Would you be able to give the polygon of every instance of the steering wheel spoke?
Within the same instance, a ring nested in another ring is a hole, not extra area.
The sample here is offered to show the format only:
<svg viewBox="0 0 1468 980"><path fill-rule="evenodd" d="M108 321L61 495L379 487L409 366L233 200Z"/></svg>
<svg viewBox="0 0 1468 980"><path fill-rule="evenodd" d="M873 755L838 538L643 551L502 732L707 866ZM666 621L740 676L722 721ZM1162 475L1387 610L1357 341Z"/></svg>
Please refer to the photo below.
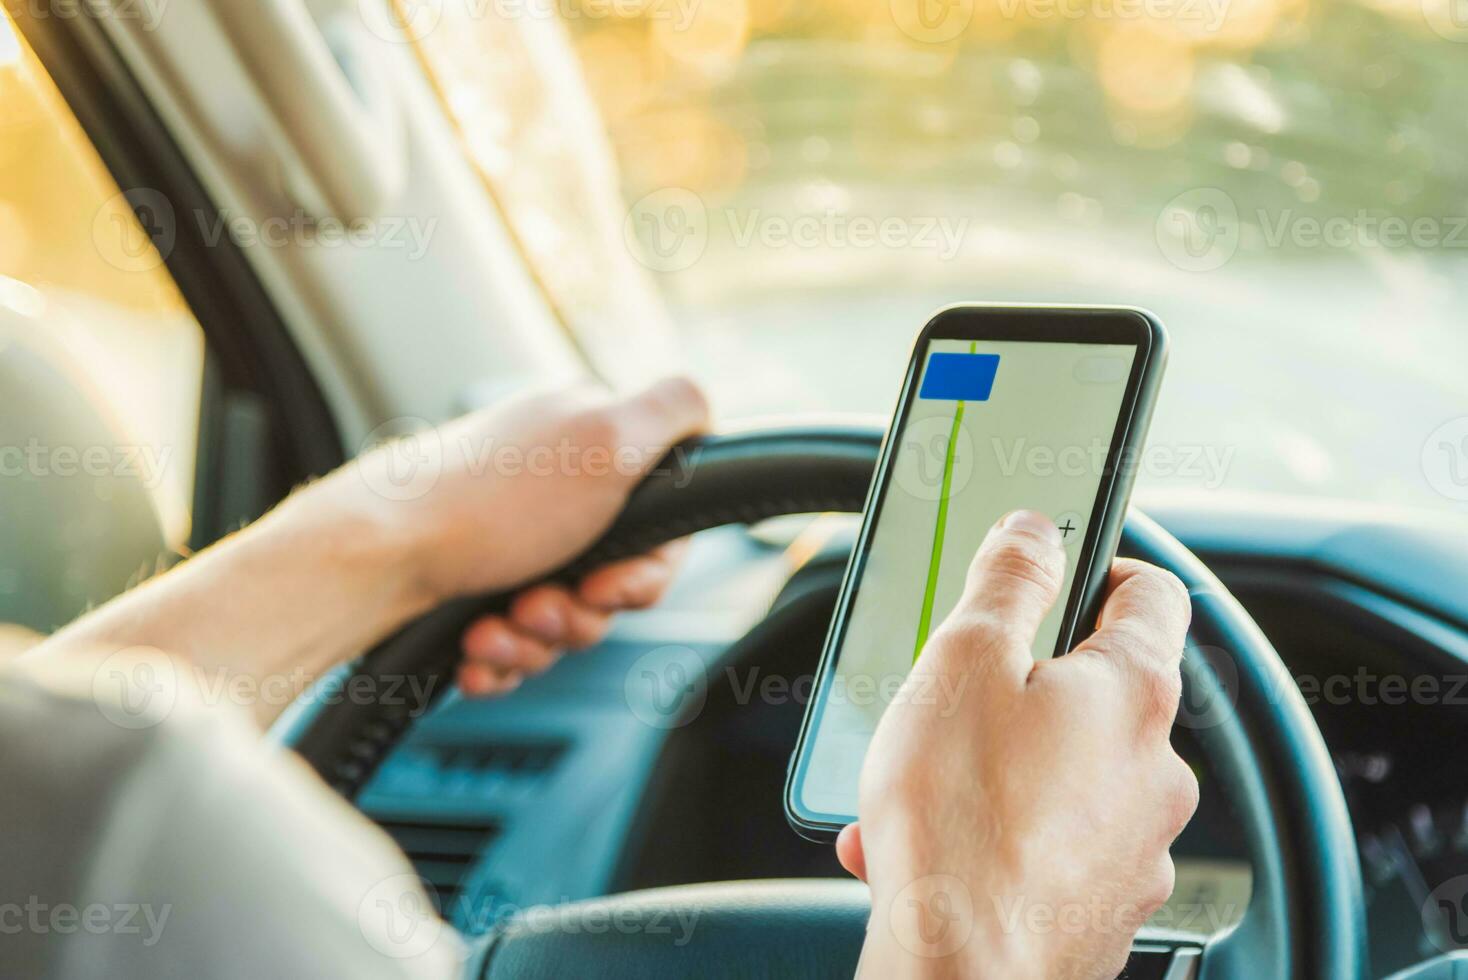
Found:
<svg viewBox="0 0 1468 980"><path fill-rule="evenodd" d="M1196 980L1201 974L1208 939L1201 936L1144 928L1134 940L1124 976L1127 980Z"/></svg>

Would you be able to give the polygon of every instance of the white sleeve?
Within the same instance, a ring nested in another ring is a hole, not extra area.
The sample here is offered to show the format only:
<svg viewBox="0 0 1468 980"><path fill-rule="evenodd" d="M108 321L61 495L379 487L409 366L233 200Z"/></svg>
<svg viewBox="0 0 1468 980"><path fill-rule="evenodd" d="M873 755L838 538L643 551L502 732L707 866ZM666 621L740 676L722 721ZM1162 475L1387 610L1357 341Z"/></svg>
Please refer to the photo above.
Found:
<svg viewBox="0 0 1468 980"><path fill-rule="evenodd" d="M23 917L31 954L45 975L69 978L319 978L446 980L459 976L466 955L463 941L440 919L408 862L384 834L326 787L294 755L266 744L238 712L179 699L159 722L138 728L119 724L92 698L77 698L0 677L0 715L18 700L26 704L24 732L0 721L0 745L14 736L0 760L0 784L30 795L1 810L21 824L0 831L0 867L31 867L31 882L10 880L0 898L0 929L6 904L26 898L43 909ZM10 862L10 849L27 847L27 823L40 849L64 855L69 868ZM12 975L0 951L0 975ZM70 820L67 809L84 808Z"/></svg>

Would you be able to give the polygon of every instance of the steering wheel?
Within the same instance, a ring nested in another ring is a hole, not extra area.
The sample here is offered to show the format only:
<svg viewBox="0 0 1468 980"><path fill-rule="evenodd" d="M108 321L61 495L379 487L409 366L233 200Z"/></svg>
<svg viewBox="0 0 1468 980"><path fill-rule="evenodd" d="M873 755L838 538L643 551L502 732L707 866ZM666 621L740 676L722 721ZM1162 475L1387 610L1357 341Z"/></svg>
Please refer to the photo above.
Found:
<svg viewBox="0 0 1468 980"><path fill-rule="evenodd" d="M1185 704L1211 706L1207 724L1192 725L1207 762L1242 827L1253 869L1252 895L1241 923L1213 939L1148 930L1137 938L1128 977L1351 980L1365 976L1364 907L1354 835L1340 784L1318 729L1278 654L1242 607L1198 559L1158 525L1133 510L1127 519L1120 552L1171 570L1188 586L1195 610L1183 664ZM808 880L686 886L615 896L512 919L496 931L481 969L484 977L673 977L694 972L703 977L852 975L869 912L864 890L858 883ZM883 434L869 428L805 427L701 437L672 455L639 485L606 535L552 579L571 580L594 567L706 528L801 513L862 510ZM352 800L425 707L341 697L310 712L295 727L294 746L334 788ZM508 596L457 599L403 628L352 665L346 685L363 676L378 682L356 690L390 691L383 679L416 675L436 695L449 687L463 629L477 614L506 607ZM690 942L675 948L665 931L583 928L588 922L647 922L673 912L698 915Z"/></svg>

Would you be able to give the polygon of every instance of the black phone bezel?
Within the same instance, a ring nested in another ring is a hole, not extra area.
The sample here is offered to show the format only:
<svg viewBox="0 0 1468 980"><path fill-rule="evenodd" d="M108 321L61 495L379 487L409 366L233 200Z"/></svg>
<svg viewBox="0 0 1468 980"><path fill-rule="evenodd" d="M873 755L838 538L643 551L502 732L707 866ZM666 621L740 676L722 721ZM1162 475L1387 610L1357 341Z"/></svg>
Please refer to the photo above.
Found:
<svg viewBox="0 0 1468 980"><path fill-rule="evenodd" d="M894 415L883 440L863 511L861 528L844 575L797 740L787 770L783 804L787 820L801 837L828 842L853 819L841 819L842 815L807 813L796 803L796 793L810 731L818 724L825 691L866 561L872 531L879 517L891 475L893 433L902 430L915 397L920 365L931 340L1013 341L1107 345L1134 344L1137 350L1133 362L1069 595L1054 656L1059 656L1085 637L1075 635L1079 623L1094 623L1100 609L1103 586L1120 537L1142 443L1145 438L1167 354L1166 332L1159 320L1145 309L1116 306L1042 306L967 304L939 309L915 338Z"/></svg>

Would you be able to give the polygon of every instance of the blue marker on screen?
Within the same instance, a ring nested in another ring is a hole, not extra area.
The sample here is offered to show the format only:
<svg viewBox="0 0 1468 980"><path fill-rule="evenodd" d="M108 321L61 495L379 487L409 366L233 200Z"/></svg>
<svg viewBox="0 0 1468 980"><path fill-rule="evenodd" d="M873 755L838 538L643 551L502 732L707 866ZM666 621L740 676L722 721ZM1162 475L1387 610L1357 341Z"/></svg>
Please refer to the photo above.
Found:
<svg viewBox="0 0 1468 980"><path fill-rule="evenodd" d="M997 371L1000 355L984 353L959 353L935 352L929 357L919 393L919 399L962 401L985 401L989 399Z"/></svg>

